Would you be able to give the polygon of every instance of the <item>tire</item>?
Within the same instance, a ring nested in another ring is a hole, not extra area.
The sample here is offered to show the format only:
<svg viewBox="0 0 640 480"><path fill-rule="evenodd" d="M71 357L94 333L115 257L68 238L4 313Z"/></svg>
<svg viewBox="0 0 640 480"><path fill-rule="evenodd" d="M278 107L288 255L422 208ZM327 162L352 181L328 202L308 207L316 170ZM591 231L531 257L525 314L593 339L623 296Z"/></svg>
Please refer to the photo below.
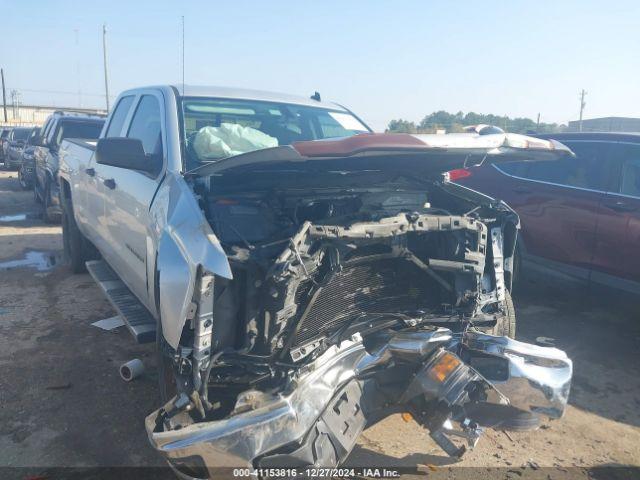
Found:
<svg viewBox="0 0 640 480"><path fill-rule="evenodd" d="M76 223L73 213L73 208L70 200L67 200L63 206L62 221L64 255L74 273L82 273L86 272L85 262L92 259L96 258L95 249L92 244L88 241L80 231Z"/></svg>
<svg viewBox="0 0 640 480"><path fill-rule="evenodd" d="M521 246L521 242L519 239L514 252L513 264L512 283L511 291L519 291L520 287L523 282L522 273L522 261Z"/></svg>
<svg viewBox="0 0 640 480"><path fill-rule="evenodd" d="M515 338L516 330L516 314L511 294L507 289L505 292L505 299L504 303L505 311L504 315L500 316L495 326L488 330L487 333L498 336L506 336L511 338Z"/></svg>
<svg viewBox="0 0 640 480"><path fill-rule="evenodd" d="M34 201L36 204L41 204L42 202L38 194L37 185L37 179L34 183L33 187L33 191Z"/></svg>
<svg viewBox="0 0 640 480"><path fill-rule="evenodd" d="M53 219L51 218L49 214L50 200L50 190L48 186L48 184L45 188L42 204L43 206L43 218L46 223L53 223Z"/></svg>
<svg viewBox="0 0 640 480"><path fill-rule="evenodd" d="M50 224L61 223L61 218L59 214L50 214L51 204L51 197L50 186L47 184L44 195L43 204L43 217L45 222Z"/></svg>
<svg viewBox="0 0 640 480"><path fill-rule="evenodd" d="M20 185L23 190L27 190L29 189L29 185L26 181L24 177L23 169L21 166L18 171L18 178Z"/></svg>

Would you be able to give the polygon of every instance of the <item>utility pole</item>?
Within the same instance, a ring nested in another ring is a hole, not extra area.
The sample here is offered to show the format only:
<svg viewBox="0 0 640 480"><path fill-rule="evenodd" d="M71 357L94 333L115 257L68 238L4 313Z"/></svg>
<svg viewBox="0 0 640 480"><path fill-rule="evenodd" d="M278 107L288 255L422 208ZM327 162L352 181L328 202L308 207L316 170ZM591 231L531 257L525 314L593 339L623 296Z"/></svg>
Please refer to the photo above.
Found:
<svg viewBox="0 0 640 480"><path fill-rule="evenodd" d="M541 133L539 132L540 118L540 113L537 114L536 131L537 133Z"/></svg>
<svg viewBox="0 0 640 480"><path fill-rule="evenodd" d="M81 108L82 106L82 90L81 83L82 85L81 78L80 60L79 37L79 30L74 28L75 39L76 61L76 71L78 87L78 107Z"/></svg>
<svg viewBox="0 0 640 480"><path fill-rule="evenodd" d="M0 69L0 76L1 74L2 87L3 105L4 119L5 123L8 122L7 112L6 101L6 92L5 87L4 74L3 69Z"/></svg>
<svg viewBox="0 0 640 480"><path fill-rule="evenodd" d="M579 132L582 132L583 128L583 114L584 108L586 104L584 99L587 92L583 89L581 90L580 99L580 105L579 126Z"/></svg>
<svg viewBox="0 0 640 480"><path fill-rule="evenodd" d="M110 106L109 102L109 96L108 79L107 56L106 31L107 32L106 28L106 24L103 24L103 56L104 70L105 90L106 108L108 112Z"/></svg>
<svg viewBox="0 0 640 480"><path fill-rule="evenodd" d="M10 91L11 95L12 107L13 119L15 120L19 118L20 116L20 92L14 89Z"/></svg>

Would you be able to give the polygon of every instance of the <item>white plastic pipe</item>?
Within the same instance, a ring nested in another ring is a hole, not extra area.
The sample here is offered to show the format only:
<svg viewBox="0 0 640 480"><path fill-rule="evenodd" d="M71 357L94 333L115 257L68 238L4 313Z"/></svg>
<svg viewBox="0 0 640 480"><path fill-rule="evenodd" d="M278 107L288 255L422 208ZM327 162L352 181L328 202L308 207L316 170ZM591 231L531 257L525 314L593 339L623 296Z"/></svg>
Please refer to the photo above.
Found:
<svg viewBox="0 0 640 480"><path fill-rule="evenodd" d="M143 362L139 359L136 358L131 360L120 366L120 375L123 380L129 382L143 374L145 369Z"/></svg>

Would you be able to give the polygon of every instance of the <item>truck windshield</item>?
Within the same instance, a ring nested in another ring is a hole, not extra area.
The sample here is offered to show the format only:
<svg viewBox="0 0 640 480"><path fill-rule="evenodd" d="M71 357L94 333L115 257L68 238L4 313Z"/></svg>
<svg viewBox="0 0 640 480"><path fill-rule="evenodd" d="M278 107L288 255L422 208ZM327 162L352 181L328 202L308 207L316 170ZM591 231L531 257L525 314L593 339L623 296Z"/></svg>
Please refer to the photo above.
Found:
<svg viewBox="0 0 640 480"><path fill-rule="evenodd" d="M41 129L38 127L39 128L34 128L31 132L27 141L27 143L31 144L32 145L35 140L36 140L40 133Z"/></svg>
<svg viewBox="0 0 640 480"><path fill-rule="evenodd" d="M356 117L345 111L308 106L248 100L201 98L184 98L182 102L184 133L188 156L187 170L196 167L203 162L211 161L256 150L290 144L297 141L314 140L349 136L370 131Z"/></svg>
<svg viewBox="0 0 640 480"><path fill-rule="evenodd" d="M16 128L14 131L13 139L17 141L20 140L24 141L28 138L32 130L31 128Z"/></svg>

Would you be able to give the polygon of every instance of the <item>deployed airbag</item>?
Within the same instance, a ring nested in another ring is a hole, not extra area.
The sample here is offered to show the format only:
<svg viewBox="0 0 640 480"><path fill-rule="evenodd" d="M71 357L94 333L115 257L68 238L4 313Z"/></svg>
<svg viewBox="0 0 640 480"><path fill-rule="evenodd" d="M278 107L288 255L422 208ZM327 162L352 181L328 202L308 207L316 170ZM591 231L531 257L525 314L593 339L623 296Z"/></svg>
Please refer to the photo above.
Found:
<svg viewBox="0 0 640 480"><path fill-rule="evenodd" d="M278 146L278 140L256 129L249 127L245 127L239 124L223 123L218 127L207 126L200 129L194 139L193 148L199 158L203 160L211 159L218 159L262 149Z"/></svg>

